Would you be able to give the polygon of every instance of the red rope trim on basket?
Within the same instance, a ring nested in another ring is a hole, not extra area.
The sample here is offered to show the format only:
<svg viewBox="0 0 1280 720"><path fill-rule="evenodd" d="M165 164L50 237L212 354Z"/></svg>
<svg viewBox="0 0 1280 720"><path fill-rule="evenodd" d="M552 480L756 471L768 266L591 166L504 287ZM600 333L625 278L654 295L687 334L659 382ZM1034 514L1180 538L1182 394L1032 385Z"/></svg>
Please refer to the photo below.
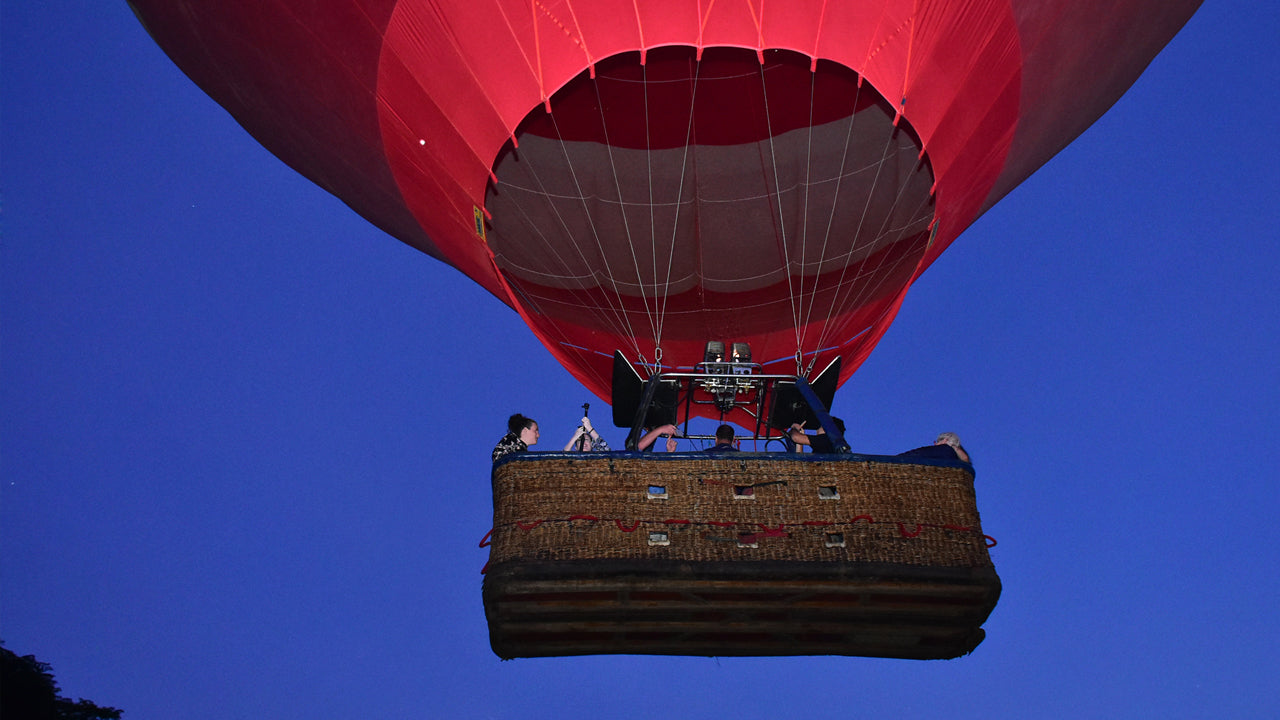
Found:
<svg viewBox="0 0 1280 720"><path fill-rule="evenodd" d="M516 520L513 524L523 531L530 531L546 522L569 522L581 520L593 522L612 522L623 532L634 532L641 524L650 523L668 525L699 525L723 528L746 524L759 526L764 532L753 534L763 537L789 537L786 527L826 527L842 524L830 521L806 521L798 523L780 523L775 529L763 523L746 523L735 521L694 521L682 518L671 518L659 521L636 520L628 526L621 518L602 518L587 514L577 514L563 519L547 518L529 522ZM918 523L908 523L901 521L877 521L871 515L863 514L851 518L849 525L856 525L860 520L870 524L895 523L902 538L917 538L927 527L959 532L973 532L975 528L952 524ZM480 543L480 547L489 547L494 529L490 529ZM984 542L988 548L997 546L997 541L992 536L983 534ZM907 529L909 525L914 526L912 530Z"/></svg>
<svg viewBox="0 0 1280 720"><path fill-rule="evenodd" d="M761 537L791 537L785 527L826 527L840 523L826 521L807 521L799 523L781 523L774 529L763 523L756 523L764 532L742 533L736 538L739 542L753 544ZM907 523L900 521L882 521L895 523L901 536L905 538L915 538L922 534L926 527L959 532L974 532L972 527L949 524L915 523L914 531L907 531ZM517 519L513 524L523 531L528 532L547 522L569 522L580 520L602 522L596 515L578 514L565 519L541 519L527 523ZM664 525L698 525L724 528L744 524L733 521L695 521L679 518L672 518L659 522ZM623 532L632 533L643 524L657 521L636 520L628 528L621 519L611 518L612 522ZM865 521L869 524L879 524L871 515L863 514L851 518L849 525L855 525L860 521ZM497 528L491 528L480 541L479 547L490 547L493 534ZM983 534L984 543L987 548L995 547L998 543L994 537ZM487 560L480 573L487 573L490 564Z"/></svg>

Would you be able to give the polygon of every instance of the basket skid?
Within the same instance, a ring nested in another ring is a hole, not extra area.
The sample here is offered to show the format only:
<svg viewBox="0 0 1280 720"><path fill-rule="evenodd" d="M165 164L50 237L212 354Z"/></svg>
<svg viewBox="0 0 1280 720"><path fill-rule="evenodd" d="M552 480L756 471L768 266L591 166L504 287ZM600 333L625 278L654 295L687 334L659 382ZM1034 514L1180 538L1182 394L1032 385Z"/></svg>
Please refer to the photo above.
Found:
<svg viewBox="0 0 1280 720"><path fill-rule="evenodd" d="M802 568L784 563L683 565L626 568L626 561L587 561L570 563L514 564L489 569L484 590L492 650L501 658L602 654L638 654L727 656L844 655L920 659L951 659L971 652L985 637L981 626L995 602L1000 587L993 571L938 572L907 566L852 567L847 564Z"/></svg>

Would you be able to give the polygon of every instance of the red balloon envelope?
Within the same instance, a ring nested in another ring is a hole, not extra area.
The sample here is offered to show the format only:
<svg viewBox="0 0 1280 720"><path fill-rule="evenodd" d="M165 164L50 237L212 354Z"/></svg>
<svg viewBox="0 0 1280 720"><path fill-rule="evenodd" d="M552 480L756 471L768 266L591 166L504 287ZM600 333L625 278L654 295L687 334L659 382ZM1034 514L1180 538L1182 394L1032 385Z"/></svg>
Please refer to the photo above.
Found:
<svg viewBox="0 0 1280 720"><path fill-rule="evenodd" d="M1194 12L1200 0L1117 0L1101 5L1070 0L545 0L324 0L302 4L285 0L130 0L138 16L167 54L268 149L390 234L460 270L517 310L557 359L592 391L608 399L614 350L643 363L677 367L700 361L705 341L748 342L768 372L803 372L843 355L842 382L859 366L889 326L911 283L969 224L1107 111Z"/></svg>

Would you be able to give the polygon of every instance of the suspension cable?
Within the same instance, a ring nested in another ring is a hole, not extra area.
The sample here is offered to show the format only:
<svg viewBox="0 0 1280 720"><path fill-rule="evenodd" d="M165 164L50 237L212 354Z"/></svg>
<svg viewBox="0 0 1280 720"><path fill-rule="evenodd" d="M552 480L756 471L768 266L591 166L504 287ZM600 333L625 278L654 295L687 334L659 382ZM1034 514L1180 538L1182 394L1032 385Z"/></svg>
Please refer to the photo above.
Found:
<svg viewBox="0 0 1280 720"><path fill-rule="evenodd" d="M861 83L856 88L851 108L849 126L846 134L839 167L836 176L827 223L823 236L818 266L814 276L813 289L809 296L809 302L803 318L803 325L807 333L819 293L823 268L825 262L841 188L845 175L861 89ZM816 79L816 73L811 73L811 110L810 114L812 118L815 92L812 84ZM816 347L823 347L821 334ZM812 119L810 131L812 134ZM853 237L855 244L857 236Z"/></svg>
<svg viewBox="0 0 1280 720"><path fill-rule="evenodd" d="M595 90L602 129L604 133L604 144L609 160L611 173L618 202L618 209L621 217L628 249L630 253L639 291L651 333L656 334L655 309L650 307L644 278L641 272L628 216L626 202L622 195L622 186L618 176L617 166L614 156L614 148L610 142L606 116L604 110L605 104L600 94L600 84L598 80L592 84ZM593 231L601 256L605 258L606 270L613 282L614 289L619 295L619 302L624 303L618 289L617 278L614 277L593 222ZM647 86L645 92L647 104Z"/></svg>
<svg viewBox="0 0 1280 720"><path fill-rule="evenodd" d="M846 302L840 302L840 288L845 285L845 279L858 247L858 241L861 237L867 221L875 193L875 189L879 184L886 161L895 145L893 141L896 128L892 128L886 140L879 159L875 166L875 172L860 215L852 246L846 254L839 279L832 290L832 300L823 321L818 346L823 346L832 335L830 326L837 307L843 305L847 305L850 298L846 295ZM866 253L858 263L854 278L859 277L867 261L874 253ZM883 224L876 232L873 240L863 246L872 245L881 238L884 229ZM858 289L856 298L865 297L867 286ZM856 115L856 108L850 123L849 137L852 137L854 124L853 119ZM837 203L832 204L832 222ZM894 208L901 191L895 195ZM893 213L886 213L885 223ZM858 284L852 283L850 288ZM828 233L831 227L829 222Z"/></svg>
<svg viewBox="0 0 1280 720"><path fill-rule="evenodd" d="M638 354L638 344L635 340L636 336L620 292L617 279L613 272L593 217L587 204L587 198L582 188L569 151L553 113L551 119L578 197L582 205L582 211L588 223L591 235L605 267L605 276L608 280L617 299L616 305L606 292L602 293L612 309L620 315L629 336ZM586 259L574 238L565 225L566 232L585 265ZM602 127L605 133L606 147L608 146L607 127ZM626 226L625 209L620 207ZM612 165L612 151L610 147L610 160ZM616 168L613 172L616 186ZM630 246L629 227L628 229L628 243ZM621 196L619 190L619 201L621 205Z"/></svg>
<svg viewBox="0 0 1280 720"><path fill-rule="evenodd" d="M766 124L766 133L768 137L770 158L773 174L773 185L778 214L777 219L784 262L783 273L787 281L789 302L796 339L796 346L800 348L800 316L798 310L798 298L792 282L790 267L790 259L777 163L777 157L772 130L772 124L769 109L767 87L763 59L759 66L759 71Z"/></svg>
<svg viewBox="0 0 1280 720"><path fill-rule="evenodd" d="M615 306L607 292L601 292L605 305L600 305L590 301L580 303L584 307L589 308L618 334L624 337L635 337L630 331L630 324L624 310ZM537 193L544 199L559 223L564 235L569 241L583 266L589 268L584 254L568 224L553 199L552 194L547 189L530 158L526 165L529 173L537 185ZM520 212L527 225L541 240L549 253L565 271L569 271L571 266L539 226L528 214L520 202L512 203ZM559 138L561 150L566 159L566 164L572 172L572 164L557 125L556 131ZM590 292L583 275L567 275L566 278L578 278L580 289L588 293L588 301ZM580 187L577 195L582 198ZM579 297L576 292L571 291L575 297ZM552 114L553 127L556 122Z"/></svg>
<svg viewBox="0 0 1280 720"><path fill-rule="evenodd" d="M658 329L656 341L660 349L667 304L669 300L671 279L676 244L678 237L680 217L682 206L683 190L690 162L696 103L701 67L700 61L695 60L689 104L689 114L686 130L686 135L681 163L680 181L677 185L674 203L674 210L668 255L666 276L664 280L660 309L658 315ZM655 282L656 280L656 239L655 241ZM693 160L696 165L696 153L693 153ZM646 93L646 121L647 119L647 91Z"/></svg>

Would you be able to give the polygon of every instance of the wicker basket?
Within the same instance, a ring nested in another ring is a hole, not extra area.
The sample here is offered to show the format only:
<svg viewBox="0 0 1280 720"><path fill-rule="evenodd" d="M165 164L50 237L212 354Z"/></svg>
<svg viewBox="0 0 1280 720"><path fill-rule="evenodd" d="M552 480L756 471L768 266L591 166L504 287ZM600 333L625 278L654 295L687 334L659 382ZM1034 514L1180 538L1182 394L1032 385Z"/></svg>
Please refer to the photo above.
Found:
<svg viewBox="0 0 1280 720"><path fill-rule="evenodd" d="M888 457L738 453L719 455L696 453L525 453L511 456L493 467L495 519L484 591L492 648L501 657L612 653L724 655L833 654L931 658L954 657L971 651L983 638L981 626L997 601L1000 588L978 520L971 467L960 463L923 463Z"/></svg>

